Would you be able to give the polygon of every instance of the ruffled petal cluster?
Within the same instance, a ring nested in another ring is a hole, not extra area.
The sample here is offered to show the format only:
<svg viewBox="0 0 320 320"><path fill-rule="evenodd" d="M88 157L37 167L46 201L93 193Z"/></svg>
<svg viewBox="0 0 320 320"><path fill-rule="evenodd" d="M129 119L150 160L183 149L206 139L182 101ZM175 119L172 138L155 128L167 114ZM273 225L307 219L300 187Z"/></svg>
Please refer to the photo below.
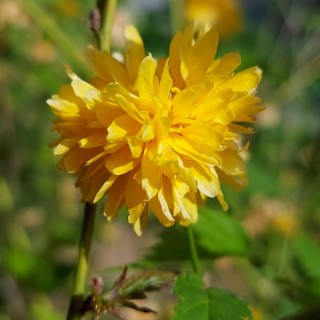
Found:
<svg viewBox="0 0 320 320"><path fill-rule="evenodd" d="M177 221L183 224L194 223L197 219L199 205L208 197L217 197L223 208L228 209L220 187L221 180L236 188L244 186L247 180L244 161L239 154L243 149L239 143L240 133L252 133L246 124L254 121L254 115L262 109L259 98L254 95L262 73L256 66L234 74L235 69L240 65L240 56L236 53L227 54L220 59L215 58L218 41L217 32L213 29L199 33L191 23L183 33L178 32L172 40L168 58L156 61L150 54L146 54L141 38L134 27L126 28L127 48L123 63L107 54L90 47L87 55L96 76L90 83L82 80L70 70L67 70L72 83L62 87L59 93L47 101L57 118L52 128L59 133L59 138L53 142L54 154L60 156L59 169L76 174L78 178L76 184L81 190L83 201L95 203L106 195L104 214L110 219L116 216L121 206L126 206L129 214L128 219L139 235L147 222L148 215L151 211L164 226L171 226Z"/></svg>

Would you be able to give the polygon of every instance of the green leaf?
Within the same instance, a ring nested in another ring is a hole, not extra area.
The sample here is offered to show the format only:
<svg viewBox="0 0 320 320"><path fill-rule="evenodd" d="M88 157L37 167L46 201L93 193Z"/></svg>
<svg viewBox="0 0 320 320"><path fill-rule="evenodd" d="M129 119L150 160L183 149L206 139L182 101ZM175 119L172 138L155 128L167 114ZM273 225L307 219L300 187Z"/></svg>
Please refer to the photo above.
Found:
<svg viewBox="0 0 320 320"><path fill-rule="evenodd" d="M198 247L198 254L201 259L213 259L220 256L233 255L243 255L248 251L249 245L248 239L239 222L226 213L217 211L213 211L205 207L200 211L198 222L193 225L195 233L196 243ZM190 260L190 253L189 242L186 228L179 225L163 230L160 235L161 241L154 246L141 263L141 265L157 262L166 262Z"/></svg>
<svg viewBox="0 0 320 320"><path fill-rule="evenodd" d="M187 230L183 227L177 225L170 228L163 229L159 236L160 240L157 244L152 247L151 250L146 256L142 264L147 263L161 262L176 261L182 261L190 259L190 251L188 243ZM198 254L203 258L203 255Z"/></svg>
<svg viewBox="0 0 320 320"><path fill-rule="evenodd" d="M150 252L146 256L139 264L143 266L160 262L183 262L190 259L190 253L189 242L186 228L178 225L170 228L163 229L159 236L160 240L156 245L152 247ZM215 259L218 255L203 248L199 246L198 250L198 254L201 259ZM198 243L198 239L196 239L197 245Z"/></svg>
<svg viewBox="0 0 320 320"><path fill-rule="evenodd" d="M35 298L33 303L31 304L30 313L31 313L30 317L35 320L39 320L43 319L50 320L60 320L64 319L64 316L59 313L51 303L47 297L43 296L40 296Z"/></svg>
<svg viewBox="0 0 320 320"><path fill-rule="evenodd" d="M163 229L159 236L160 240L157 244L152 247L150 252L146 256L142 262L141 260L141 265L147 265L151 263L151 265L155 263L162 262L162 263L183 261L190 260L190 251L187 232L186 228L178 225L172 226L174 227ZM199 250L198 254L202 258L210 258L212 255L204 250Z"/></svg>
<svg viewBox="0 0 320 320"><path fill-rule="evenodd" d="M233 294L217 288L203 288L203 286L201 278L195 274L191 273L187 273L177 277L173 292L179 296L179 301L175 307L174 311L173 320L195 320L193 319L202 320L252 320L252 316L249 308L244 302Z"/></svg>
<svg viewBox="0 0 320 320"><path fill-rule="evenodd" d="M154 270L150 270L141 274L135 275L130 277L122 282L119 288L119 294L123 297L127 299L132 299L143 298L145 292L160 289L164 285L168 283L173 281L176 275L173 271Z"/></svg>
<svg viewBox="0 0 320 320"><path fill-rule="evenodd" d="M179 296L179 303L175 306L173 320L177 320L182 319L186 320L190 319L191 320L196 319L200 320L204 319L208 319L208 298L206 293L203 287L202 281L200 277L194 274L190 273L186 273L177 277L173 292Z"/></svg>
<svg viewBox="0 0 320 320"><path fill-rule="evenodd" d="M298 266L305 275L307 277L311 279L320 279L320 249L318 244L312 239L306 235L300 235L294 239L293 246L294 252Z"/></svg>
<svg viewBox="0 0 320 320"><path fill-rule="evenodd" d="M245 193L250 194L256 193L258 187L258 191L266 195L271 196L275 196L280 194L281 190L279 190L279 185L277 177L277 172L274 171L274 168L266 170L264 164L259 163L256 161L250 161L248 167L248 178L250 182L248 186L245 191Z"/></svg>
<svg viewBox="0 0 320 320"><path fill-rule="evenodd" d="M5 252L4 257L4 262L6 266L15 277L20 280L26 280L33 275L34 270L37 270L37 260L34 256L32 252L30 251L15 247Z"/></svg>
<svg viewBox="0 0 320 320"><path fill-rule="evenodd" d="M248 252L249 246L249 241L242 227L239 222L227 213L216 211L214 212L207 207L204 207L200 213L198 222L194 226L194 230L198 238L198 243L202 248L211 253L218 256L229 255L242 255Z"/></svg>

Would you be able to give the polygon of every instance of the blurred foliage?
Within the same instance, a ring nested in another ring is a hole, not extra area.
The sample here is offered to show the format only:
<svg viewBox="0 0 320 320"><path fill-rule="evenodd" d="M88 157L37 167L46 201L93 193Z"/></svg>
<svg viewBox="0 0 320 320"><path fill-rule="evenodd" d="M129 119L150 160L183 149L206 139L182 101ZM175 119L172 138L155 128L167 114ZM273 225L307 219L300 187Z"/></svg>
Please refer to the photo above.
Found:
<svg viewBox="0 0 320 320"><path fill-rule="evenodd" d="M252 316L250 315L250 311L245 303L233 295L218 288L203 288L202 279L198 276L192 273L178 276L174 289L174 292L179 295L180 299L175 308L175 312L173 320L178 320L182 319L189 320L197 319L220 320L252 320Z"/></svg>
<svg viewBox="0 0 320 320"><path fill-rule="evenodd" d="M241 296L252 305L256 319L278 319L318 303L320 299L320 251L319 247L320 207L319 202L320 170L320 78L319 26L320 4L315 0L278 0L264 1L242 0L245 26L236 37L221 41L218 54L239 50L243 61L241 69L258 64L265 73L259 93L267 108L260 116L255 126L256 134L250 138L250 153L246 154L248 158L249 186L241 192L225 189L226 198L231 208L226 218L233 217L239 220L248 236L248 240L237 224L243 242L238 249L232 245L235 241L224 228L223 217L204 215L204 219L214 219L218 229L212 228L212 239L202 239L201 249L206 253L206 282L228 290ZM78 192L74 187L74 180L58 172L55 167L55 161L48 146L53 137L50 129L53 118L45 102L67 79L64 68L67 63L80 75L86 74L86 67L81 61L85 46L95 41L89 29L87 19L95 1L59 0L0 0L0 220L0 319L62 319L68 303L68 297L82 215ZM126 222L125 214L117 222L107 223L102 215L98 217L92 262L92 272L108 273L115 267L138 261L160 238L152 231L147 231L142 238L136 238ZM166 54L171 34L168 2L164 1L121 1L114 29L114 46L121 51L123 44L123 26L128 23L136 23L146 43L146 50L159 57ZM68 60L70 53L59 39L52 38L51 19L62 32L78 57L77 62ZM243 249L243 257L222 257L214 251L214 242L218 237L230 251ZM152 309L162 308L160 319L168 319L168 311L172 306L172 299L165 302L157 297L158 305L151 301ZM164 243L158 243L153 254L147 254L145 262L168 251ZM204 214L218 209L214 202L209 202L203 209ZM178 229L175 245L185 242L184 235ZM183 257L183 248L176 255L172 245L171 257ZM35 3L41 10L36 13L28 3ZM208 228L205 222L197 228Z"/></svg>

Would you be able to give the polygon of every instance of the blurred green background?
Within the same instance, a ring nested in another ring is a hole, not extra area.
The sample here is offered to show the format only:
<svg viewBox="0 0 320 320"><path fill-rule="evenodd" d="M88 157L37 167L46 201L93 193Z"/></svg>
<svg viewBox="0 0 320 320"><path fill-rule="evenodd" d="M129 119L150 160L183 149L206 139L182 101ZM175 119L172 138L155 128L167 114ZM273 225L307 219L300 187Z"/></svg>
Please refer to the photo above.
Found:
<svg viewBox="0 0 320 320"><path fill-rule="evenodd" d="M263 70L263 80L258 93L267 109L259 117L255 125L256 133L252 136L248 156L249 187L239 193L225 188L226 198L231 208L231 214L240 219L251 240L251 251L246 258L220 258L213 261L208 276L214 285L226 288L241 295L252 306L256 320L280 318L320 302L320 207L319 202L320 180L320 104L320 4L315 0L298 1L288 0L266 1L242 0L244 23L242 30L231 38L220 41L218 55L232 51L240 52L243 62L240 69L258 64ZM78 75L86 77L88 72L83 56L86 46L95 42L88 25L88 17L96 1L58 0L0 0L0 319L63 319L68 303L73 267L76 259L82 209L79 193L74 187L74 178L57 170L52 152L48 146L54 135L50 130L53 117L45 101L53 94L57 93L61 84L68 82L64 67L69 64ZM110 274L123 264L137 261L156 240L157 227L148 229L141 239L136 237L126 221L125 213L118 221L107 223L99 211L92 256L92 273ZM168 1L121 1L114 28L113 46L121 51L124 45L123 28L128 23L136 24L145 42L146 50L158 58L167 54L171 35ZM149 316L132 315L129 319L155 319ZM156 319L168 319L164 312Z"/></svg>

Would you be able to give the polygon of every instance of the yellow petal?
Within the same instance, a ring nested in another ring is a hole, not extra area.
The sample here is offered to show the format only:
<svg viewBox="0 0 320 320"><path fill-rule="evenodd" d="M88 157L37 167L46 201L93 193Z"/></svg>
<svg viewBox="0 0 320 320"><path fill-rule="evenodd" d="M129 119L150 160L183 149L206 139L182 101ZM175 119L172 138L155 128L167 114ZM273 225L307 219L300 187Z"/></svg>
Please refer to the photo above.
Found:
<svg viewBox="0 0 320 320"><path fill-rule="evenodd" d="M91 166L91 170L84 170L82 171L86 171L84 175L83 175L77 180L76 185L78 187L80 186L83 201L87 201L91 203L95 203L99 201L105 194L107 190L111 187L117 176L111 176L104 167L102 162L101 165L95 166ZM89 171L92 173L86 173Z"/></svg>
<svg viewBox="0 0 320 320"><path fill-rule="evenodd" d="M90 157L86 162L85 165L87 166L98 160L102 159L103 158L107 155L107 152L105 151L101 151L100 147L97 151L97 149L93 149L96 151L94 156Z"/></svg>
<svg viewBox="0 0 320 320"><path fill-rule="evenodd" d="M237 133L248 134L253 134L254 132L255 131L251 128L240 125L239 125L232 123L228 126L230 130Z"/></svg>
<svg viewBox="0 0 320 320"><path fill-rule="evenodd" d="M194 55L201 64L202 66L202 70L206 71L215 57L218 43L218 33L216 29L213 28L210 30L202 37L195 43L193 51Z"/></svg>
<svg viewBox="0 0 320 320"><path fill-rule="evenodd" d="M209 169L209 167L200 163L194 161L190 161L187 165L190 169L197 183L197 188L205 195L209 197L213 198L217 195L218 191L220 188L220 186L217 174L213 171Z"/></svg>
<svg viewBox="0 0 320 320"><path fill-rule="evenodd" d="M182 77L188 86L195 84L196 83L197 83L200 78L204 75L206 70L202 67L201 61L198 60L190 49L187 45L183 43L180 48L180 53L181 61L180 70Z"/></svg>
<svg viewBox="0 0 320 320"><path fill-rule="evenodd" d="M63 135L67 137L69 136L74 138L77 139L84 133L85 133L83 128L84 122L83 124L83 119L79 118L76 118L75 121L70 121L58 122L54 123L53 127L52 129L57 131L61 133Z"/></svg>
<svg viewBox="0 0 320 320"><path fill-rule="evenodd" d="M169 59L167 59L162 73L159 88L159 96L163 104L166 105L168 100L170 97L170 93L173 85L173 81L170 74L169 69Z"/></svg>
<svg viewBox="0 0 320 320"><path fill-rule="evenodd" d="M174 215L177 219L181 221L188 222L196 221L197 217L197 204L193 201L187 196L190 190L189 185L179 179L174 179L173 183L173 187L174 209Z"/></svg>
<svg viewBox="0 0 320 320"><path fill-rule="evenodd" d="M108 190L114 183L116 181L117 177L116 175L111 175L103 184L97 192L93 200L93 203L97 203L105 194Z"/></svg>
<svg viewBox="0 0 320 320"><path fill-rule="evenodd" d="M117 104L113 102L112 104L110 101L105 101L102 103L96 103L94 110L95 113L98 120L102 125L102 126L107 127L110 125L114 118L115 118L124 114L124 112L122 108Z"/></svg>
<svg viewBox="0 0 320 320"><path fill-rule="evenodd" d="M166 227L169 227L173 225L175 221L170 212L166 211L165 212L163 211L160 203L158 197L155 197L149 201L149 207L156 217L161 223L163 225Z"/></svg>
<svg viewBox="0 0 320 320"><path fill-rule="evenodd" d="M125 186L127 178L126 175L122 175L124 176L119 176L107 193L108 195L108 199L105 203L104 211L104 215L110 220L117 215L118 212L124 201L125 190L126 190Z"/></svg>
<svg viewBox="0 0 320 320"><path fill-rule="evenodd" d="M252 67L236 74L224 83L220 88L221 89L225 89L229 88L233 90L234 91L238 91L240 92L245 91L250 93L250 92L256 88L260 81L262 73L260 69L256 67Z"/></svg>
<svg viewBox="0 0 320 320"><path fill-rule="evenodd" d="M110 142L122 140L128 135L132 135L136 133L140 128L141 126L138 122L133 119L126 114L115 118L112 122L108 127L107 132L108 130L107 140Z"/></svg>
<svg viewBox="0 0 320 320"><path fill-rule="evenodd" d="M198 217L198 204L194 201L190 199L190 198L186 196L187 197L183 197L181 203L180 203L182 218L183 216L183 223L185 224L194 223L197 221Z"/></svg>
<svg viewBox="0 0 320 320"><path fill-rule="evenodd" d="M176 163L178 167L178 164L179 160L180 160L177 154L171 149L170 145L163 143L163 146L161 143L158 148L158 152L154 157L153 159L154 163L161 167L166 166L164 165ZM176 174L181 171L179 170L175 170L174 169L173 174Z"/></svg>
<svg viewBox="0 0 320 320"><path fill-rule="evenodd" d="M242 175L246 174L246 170L244 160L239 156L238 152L235 151L230 149L227 149L219 153L219 157L220 156L222 160L222 164L221 169L223 171L228 175Z"/></svg>
<svg viewBox="0 0 320 320"><path fill-rule="evenodd" d="M80 141L79 139L79 144L80 148L88 149L93 148L99 147L100 146L104 146L106 143L106 132L104 132L102 133L94 134L90 136L83 138Z"/></svg>
<svg viewBox="0 0 320 320"><path fill-rule="evenodd" d="M54 155L60 155L64 154L70 150L71 149L76 147L77 146L77 142L73 140L69 139L63 139L54 149Z"/></svg>
<svg viewBox="0 0 320 320"><path fill-rule="evenodd" d="M170 130L170 119L166 116L162 116L160 113L158 116L154 118L153 122L155 123L156 128L155 132L160 141L161 141L165 142L168 137Z"/></svg>
<svg viewBox="0 0 320 320"><path fill-rule="evenodd" d="M208 74L213 73L216 75L223 75L228 76L232 74L236 68L240 66L241 62L241 58L239 54L237 53L227 53L219 60L213 61L208 71Z"/></svg>
<svg viewBox="0 0 320 320"><path fill-rule="evenodd" d="M116 84L109 84L105 89L103 93L104 95L108 96L112 96L113 98L118 104L122 109L124 111L131 117L137 121L141 123L143 123L146 118L148 118L148 112L139 110L137 106L133 101L135 100L134 96L129 94L128 93L124 88Z"/></svg>
<svg viewBox="0 0 320 320"><path fill-rule="evenodd" d="M182 33L178 31L175 35L170 44L169 53L170 69L170 73L176 87L180 88L184 88L185 82L181 76L180 67L181 62L180 53L180 47L183 41L183 35Z"/></svg>
<svg viewBox="0 0 320 320"><path fill-rule="evenodd" d="M163 177L162 181L162 185L158 193L158 197L162 210L165 214L165 215L169 217L171 216L171 212L173 208L173 199L171 182L165 177Z"/></svg>
<svg viewBox="0 0 320 320"><path fill-rule="evenodd" d="M257 97L252 96L250 95L246 95L235 100L230 103L230 109L232 109L235 115L235 117L234 121L239 122L252 122L255 120L252 116L259 112L260 112L265 109L264 108L261 104L261 100Z"/></svg>
<svg viewBox="0 0 320 320"><path fill-rule="evenodd" d="M235 116L233 111L229 105L234 93L231 89L224 89L217 92L212 91L208 95L207 99L202 101L195 107L190 116L195 116L198 120L202 120L207 122L221 124L226 125L233 121Z"/></svg>
<svg viewBox="0 0 320 320"><path fill-rule="evenodd" d="M171 215L170 209L166 200L166 198L164 194L163 188L161 188L158 193L158 198L162 211L166 217L170 217Z"/></svg>
<svg viewBox="0 0 320 320"><path fill-rule="evenodd" d="M160 187L161 177L161 173L159 167L154 164L149 158L146 154L143 158L142 163L142 186L143 190L147 193L148 199L152 199L158 192Z"/></svg>
<svg viewBox="0 0 320 320"><path fill-rule="evenodd" d="M217 196L218 200L224 211L227 211L228 209L228 205L225 200L222 192L220 191L221 192L217 194Z"/></svg>
<svg viewBox="0 0 320 320"><path fill-rule="evenodd" d="M79 108L76 104L66 100L60 98L56 95L55 94L52 98L47 100L48 105L50 106L52 111L58 116L62 118L68 117L72 117L76 116L79 112Z"/></svg>
<svg viewBox="0 0 320 320"><path fill-rule="evenodd" d="M149 55L143 59L140 65L138 72L138 76L135 83L134 87L135 88L133 89L138 91L141 98L145 98L148 99L154 92L154 81L156 65L154 60L151 55Z"/></svg>
<svg viewBox="0 0 320 320"><path fill-rule="evenodd" d="M207 70L215 56L218 40L218 35L216 30L212 29L205 33L203 36L201 35L194 41L196 29L194 24L189 24L186 29L184 33L184 38L181 42L179 46L180 60L181 58L180 69L182 77L189 86L196 83L206 74Z"/></svg>
<svg viewBox="0 0 320 320"><path fill-rule="evenodd" d="M67 69L68 74L69 76L72 80L71 85L74 91L75 95L85 101L88 107L92 108L95 104L95 100L99 101L100 99L100 91L98 90L93 86L86 82L82 80L69 69Z"/></svg>
<svg viewBox="0 0 320 320"><path fill-rule="evenodd" d="M182 197L189 192L189 188L187 184L180 180L178 180L178 182L176 177L172 180L173 200L173 216L175 217L179 214L181 213L181 208L180 206Z"/></svg>
<svg viewBox="0 0 320 320"><path fill-rule="evenodd" d="M172 101L172 110L175 114L180 115L184 118L186 118L190 112L194 109L197 101L198 103L199 96L202 96L205 92L206 88L204 84L198 84L181 91L177 94L175 96ZM174 119L173 117L172 122L173 123L177 122L177 119L175 122L175 117Z"/></svg>
<svg viewBox="0 0 320 320"><path fill-rule="evenodd" d="M78 180L77 178L76 185L77 187L81 185L81 184L85 184L86 182L95 180L95 176L100 174L101 170L102 171L106 174L107 178L106 178L107 180L110 175L105 168L104 161L104 159L98 159L94 166L86 165L83 169L79 175Z"/></svg>
<svg viewBox="0 0 320 320"><path fill-rule="evenodd" d="M195 193L197 189L196 188L196 182L192 174L191 170L184 165L184 163L180 163L180 171L176 178L187 185L188 185L188 189L191 193Z"/></svg>
<svg viewBox="0 0 320 320"><path fill-rule="evenodd" d="M223 136L219 131L214 128L202 123L203 124L192 124L186 127L181 130L181 134L191 140L198 144L206 144L210 145L213 149L217 150L221 150L221 145L223 142Z"/></svg>
<svg viewBox="0 0 320 320"><path fill-rule="evenodd" d="M211 165L220 166L221 160L218 155L210 146L206 145L195 145L192 141L175 134L176 135L172 134L173 148L176 152L189 157L194 160L199 161L203 163Z"/></svg>
<svg viewBox="0 0 320 320"><path fill-rule="evenodd" d="M130 149L126 146L117 152L113 153L109 157L106 161L105 165L109 172L116 175L122 175L133 169L139 162L141 160L134 158L132 158L130 153Z"/></svg>
<svg viewBox="0 0 320 320"><path fill-rule="evenodd" d="M148 218L148 206L146 205L143 210L139 218L135 221L134 225L134 229L135 233L139 236L141 236L143 231L145 228L147 224Z"/></svg>
<svg viewBox="0 0 320 320"><path fill-rule="evenodd" d="M125 35L127 42L127 47L126 64L128 72L130 76L133 81L136 79L138 73L139 67L139 66L145 55L144 47L143 42L138 32L134 26L127 26L125 29Z"/></svg>
<svg viewBox="0 0 320 320"><path fill-rule="evenodd" d="M125 146L127 145L126 140L122 140L120 141L108 142L104 147L106 154L110 154L114 153L118 151Z"/></svg>
<svg viewBox="0 0 320 320"><path fill-rule="evenodd" d="M217 171L219 178L220 182L225 184L229 186L234 189L234 190L239 191L245 187L248 183L248 179L246 174L245 173L240 175L228 175L224 172L221 170L217 169L216 171Z"/></svg>
<svg viewBox="0 0 320 320"><path fill-rule="evenodd" d="M115 82L119 83L128 88L132 87L132 83L125 69L124 65L119 62L108 54L100 51L90 46L87 51L87 55L89 60L90 61L95 72L101 79L105 80L106 83Z"/></svg>
<svg viewBox="0 0 320 320"><path fill-rule="evenodd" d="M84 151L83 149L77 149L72 149L66 153L62 159L60 161L58 165L61 170L71 173L75 172L79 170L81 166L83 166L87 160L94 156L98 153L97 150L93 149Z"/></svg>
<svg viewBox="0 0 320 320"><path fill-rule="evenodd" d="M128 179L125 195L125 202L127 206L129 212L129 216L128 219L129 223L135 223L142 213L145 207L146 203L146 199L147 197L145 192L133 177L132 174Z"/></svg>
<svg viewBox="0 0 320 320"><path fill-rule="evenodd" d="M140 130L137 134L137 138L140 140L144 142L147 142L153 139L155 135L154 130L154 128L151 122L150 121L146 121L143 125Z"/></svg>
<svg viewBox="0 0 320 320"><path fill-rule="evenodd" d="M134 136L130 137L126 137L127 142L131 152L131 156L134 158L136 158L140 157L143 151L145 144L145 143L141 141L141 140Z"/></svg>

